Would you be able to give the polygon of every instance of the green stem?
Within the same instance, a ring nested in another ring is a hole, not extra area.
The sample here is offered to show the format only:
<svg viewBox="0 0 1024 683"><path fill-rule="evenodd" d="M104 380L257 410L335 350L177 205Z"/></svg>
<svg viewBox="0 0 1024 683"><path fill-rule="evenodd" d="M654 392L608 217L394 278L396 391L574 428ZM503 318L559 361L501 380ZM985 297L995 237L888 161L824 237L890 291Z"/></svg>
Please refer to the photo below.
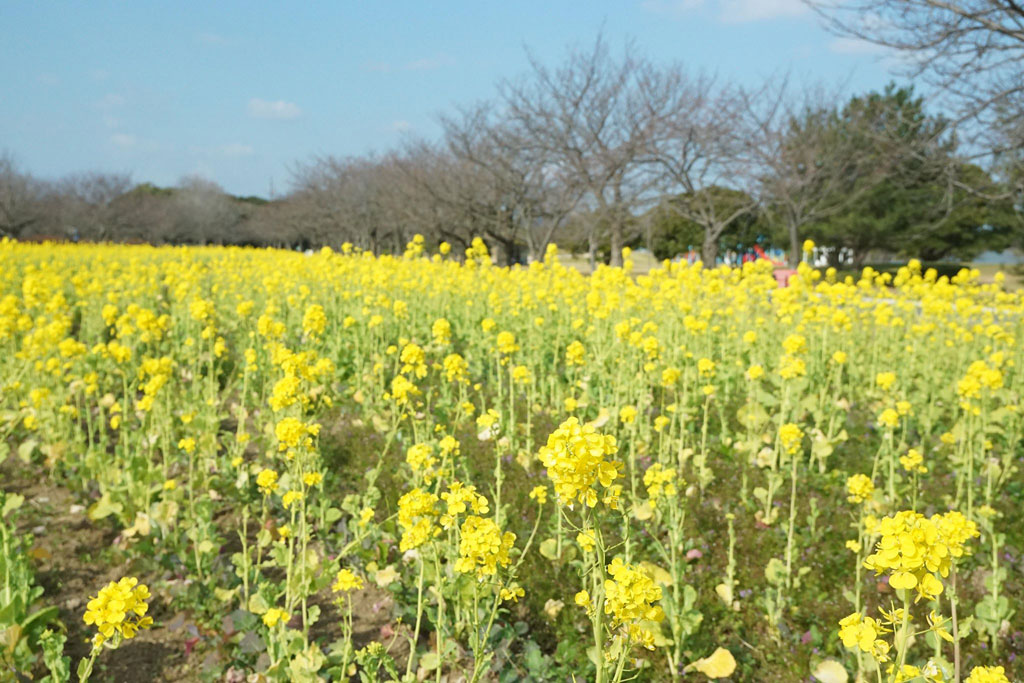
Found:
<svg viewBox="0 0 1024 683"><path fill-rule="evenodd" d="M907 589L903 589L902 592L903 609L902 622L900 633L899 655L896 670L896 675L899 676L902 671L906 658L907 651L909 648L909 631L908 627L910 606L909 601L909 593Z"/></svg>
<svg viewBox="0 0 1024 683"><path fill-rule="evenodd" d="M951 569L951 590L950 594L952 625L954 642L954 683L960 683L960 660L960 640L958 624L957 607L956 567L954 563Z"/></svg>
<svg viewBox="0 0 1024 683"><path fill-rule="evenodd" d="M417 610L415 626L410 645L410 650L406 672L406 678L411 677L415 657L416 643L418 642L422 619L423 609L423 595L425 568L425 564L421 555L419 562L419 571L417 583Z"/></svg>

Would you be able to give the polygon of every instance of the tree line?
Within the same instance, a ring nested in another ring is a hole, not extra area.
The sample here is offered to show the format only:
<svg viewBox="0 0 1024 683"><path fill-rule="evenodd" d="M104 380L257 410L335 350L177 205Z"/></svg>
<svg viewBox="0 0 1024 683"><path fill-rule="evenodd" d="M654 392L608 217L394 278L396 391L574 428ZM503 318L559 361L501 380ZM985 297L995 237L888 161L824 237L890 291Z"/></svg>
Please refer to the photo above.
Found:
<svg viewBox="0 0 1024 683"><path fill-rule="evenodd" d="M225 243L309 248L347 243L378 253L401 252L414 233L464 249L479 234L502 263L539 259L551 241L615 265L620 264L622 246L642 246L665 258L696 247L706 263L714 263L721 249L744 249L756 244L783 246L794 263L800 258L802 240L810 238L858 265L873 254L966 259L983 250L1022 245L1021 118L1013 118L1013 92L1001 101L999 115L982 108L958 120L930 111L914 87L891 84L882 90L845 98L823 87L799 87L786 78L772 78L755 87L743 87L678 65L653 63L632 44L615 51L600 36L590 45L570 50L560 65L548 66L531 56L527 74L498 82L494 97L443 115L438 139L409 139L385 154L346 157L320 156L294 165L290 192L281 198L231 197L211 181L186 177L174 189L134 183L125 175L89 173L44 182L19 169L9 156L0 157L0 234L15 237L179 243Z"/></svg>

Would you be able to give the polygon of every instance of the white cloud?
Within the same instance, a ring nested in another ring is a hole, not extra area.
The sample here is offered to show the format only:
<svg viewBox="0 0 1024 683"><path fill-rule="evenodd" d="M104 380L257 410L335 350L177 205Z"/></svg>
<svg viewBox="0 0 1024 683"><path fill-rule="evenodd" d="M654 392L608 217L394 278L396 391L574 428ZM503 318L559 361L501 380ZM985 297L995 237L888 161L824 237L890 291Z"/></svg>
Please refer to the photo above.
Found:
<svg viewBox="0 0 1024 683"><path fill-rule="evenodd" d="M55 86L60 84L60 78L51 72L42 72L37 77L37 81L41 84L48 86Z"/></svg>
<svg viewBox="0 0 1024 683"><path fill-rule="evenodd" d="M90 78L98 82L107 80L109 77L109 72L103 69L92 69L89 73Z"/></svg>
<svg viewBox="0 0 1024 683"><path fill-rule="evenodd" d="M700 7L704 4L702 0L644 0L640 6L645 10L656 14L676 16L687 13Z"/></svg>
<svg viewBox="0 0 1024 683"><path fill-rule="evenodd" d="M235 143L222 146L216 149L219 154L225 157L233 158L249 156L253 155L255 151L251 145L247 145Z"/></svg>
<svg viewBox="0 0 1024 683"><path fill-rule="evenodd" d="M239 143L231 143L215 146L210 146L190 145L186 148L187 152L190 156L198 159L204 163L212 163L222 159L234 159L248 157L255 154L255 148L251 145Z"/></svg>
<svg viewBox="0 0 1024 683"><path fill-rule="evenodd" d="M422 58L408 62L404 65L404 69L413 71L428 70L432 70L455 64L454 59L446 55L442 55L431 58Z"/></svg>
<svg viewBox="0 0 1024 683"><path fill-rule="evenodd" d="M888 51L885 47L872 42L856 38L848 37L839 37L829 43L829 47L830 51L840 54L859 55L876 55L883 54Z"/></svg>
<svg viewBox="0 0 1024 683"><path fill-rule="evenodd" d="M904 53L870 41L852 37L839 37L831 41L828 47L833 53L860 56L873 56L880 57L883 63L892 68L904 67L912 64L916 55L909 53ZM861 16L855 26L856 30L863 35L884 36L893 30L893 25L880 15L872 13ZM929 61L928 56L923 54L919 56L925 61Z"/></svg>
<svg viewBox="0 0 1024 683"><path fill-rule="evenodd" d="M118 133L110 136L110 141L115 145L122 148L129 148L134 147L137 143L137 139L134 134Z"/></svg>
<svg viewBox="0 0 1024 683"><path fill-rule="evenodd" d="M805 3L800 0L721 0L720 4L722 9L721 20L727 23L737 23L767 20L801 15L809 11Z"/></svg>
<svg viewBox="0 0 1024 683"><path fill-rule="evenodd" d="M365 70L375 72L388 73L392 71L392 68L390 64L386 62L371 62L364 65Z"/></svg>
<svg viewBox="0 0 1024 683"><path fill-rule="evenodd" d="M398 132L406 132L410 130L412 126L409 121L403 120L396 120L390 125L391 130Z"/></svg>
<svg viewBox="0 0 1024 683"><path fill-rule="evenodd" d="M250 116L257 118L280 120L294 119L300 116L302 112L300 108L296 104L282 100L272 101L265 100L258 98L251 98L248 103L248 111Z"/></svg>
<svg viewBox="0 0 1024 683"><path fill-rule="evenodd" d="M124 96L116 93L109 93L96 102L96 106L101 109L108 110L125 106L127 101Z"/></svg>

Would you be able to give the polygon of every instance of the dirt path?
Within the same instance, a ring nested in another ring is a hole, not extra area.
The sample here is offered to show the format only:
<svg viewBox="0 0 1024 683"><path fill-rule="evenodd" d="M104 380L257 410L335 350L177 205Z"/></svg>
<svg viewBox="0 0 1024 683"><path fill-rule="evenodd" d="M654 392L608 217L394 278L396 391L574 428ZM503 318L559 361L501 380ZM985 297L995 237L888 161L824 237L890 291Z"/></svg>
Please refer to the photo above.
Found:
<svg viewBox="0 0 1024 683"><path fill-rule="evenodd" d="M91 631L81 620L90 596L94 596L101 587L126 575L137 576L153 593L150 610L155 627L122 644L116 651L105 651L98 660L92 680L130 683L144 681L244 680L251 670L241 670L232 660L236 653L248 647L262 648L262 643L251 635L238 633L234 628L240 612L227 613L216 630L201 628L188 613L176 606L171 596L186 580L166 574L147 573L134 563L113 526L89 520L85 508L68 489L52 483L42 468L10 458L0 465L0 489L25 497L18 521L18 532L33 534L32 556L38 584L45 588L40 604L57 606L68 637L64 653L70 657L73 676L79 660L89 654ZM402 637L395 639L394 606L391 594L367 581L367 588L352 595L354 622L354 646L358 649L372 641L393 642L392 655L403 663L409 648ZM329 643L341 636L338 616L328 591L313 598L324 610L319 622L313 628L313 634L320 643Z"/></svg>

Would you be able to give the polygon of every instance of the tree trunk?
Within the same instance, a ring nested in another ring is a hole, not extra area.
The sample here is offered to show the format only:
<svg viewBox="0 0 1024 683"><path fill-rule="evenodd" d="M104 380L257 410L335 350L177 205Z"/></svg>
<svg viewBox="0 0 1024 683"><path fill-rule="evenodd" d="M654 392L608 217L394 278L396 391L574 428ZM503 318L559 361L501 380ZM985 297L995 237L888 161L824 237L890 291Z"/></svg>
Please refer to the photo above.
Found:
<svg viewBox="0 0 1024 683"><path fill-rule="evenodd" d="M617 210L612 219L610 228L610 265L613 267L621 267L623 263L622 255L623 241L623 231L621 218Z"/></svg>
<svg viewBox="0 0 1024 683"><path fill-rule="evenodd" d="M528 263L541 260L543 257L543 252L538 251L538 245L537 241L534 237L532 231L528 229L526 232L527 254Z"/></svg>
<svg viewBox="0 0 1024 683"><path fill-rule="evenodd" d="M591 225L588 230L588 256L591 272L596 271L596 266L598 243L596 225Z"/></svg>
<svg viewBox="0 0 1024 683"><path fill-rule="evenodd" d="M840 247L833 247L828 250L827 257L827 261L829 266L837 269L841 267L840 259L841 249Z"/></svg>
<svg viewBox="0 0 1024 683"><path fill-rule="evenodd" d="M788 231L790 244L789 265L792 268L796 268L802 259L802 246L800 242L796 221L790 219L788 227Z"/></svg>
<svg viewBox="0 0 1024 683"><path fill-rule="evenodd" d="M499 266L505 266L509 265L510 257L507 247L501 240L492 237L490 247L491 254L494 265Z"/></svg>
<svg viewBox="0 0 1024 683"><path fill-rule="evenodd" d="M717 238L713 237L711 231L706 229L701 251L701 257L705 267L714 268L716 265L716 261L718 253L718 245Z"/></svg>

